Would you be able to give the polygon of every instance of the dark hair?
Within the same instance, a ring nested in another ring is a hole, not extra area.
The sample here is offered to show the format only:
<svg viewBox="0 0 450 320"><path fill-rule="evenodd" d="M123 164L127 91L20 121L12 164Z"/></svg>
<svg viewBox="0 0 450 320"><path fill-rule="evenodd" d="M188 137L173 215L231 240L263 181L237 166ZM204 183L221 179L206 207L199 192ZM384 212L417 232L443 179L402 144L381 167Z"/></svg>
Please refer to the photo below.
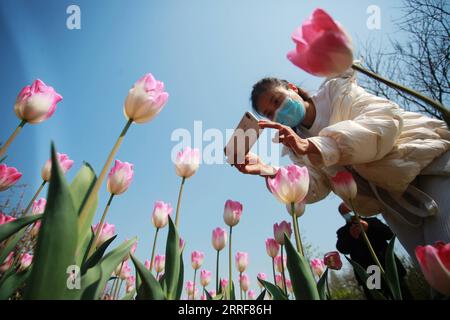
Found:
<svg viewBox="0 0 450 320"><path fill-rule="evenodd" d="M253 86L250 99L252 104L252 109L259 115L264 116L260 112L257 105L257 101L260 95L265 92L274 88L274 87L281 86L286 89L289 89L289 82L286 80L280 79L273 77L266 77L259 81ZM299 94L301 98L305 101L310 101L311 97L306 91L302 89L298 86L296 86Z"/></svg>

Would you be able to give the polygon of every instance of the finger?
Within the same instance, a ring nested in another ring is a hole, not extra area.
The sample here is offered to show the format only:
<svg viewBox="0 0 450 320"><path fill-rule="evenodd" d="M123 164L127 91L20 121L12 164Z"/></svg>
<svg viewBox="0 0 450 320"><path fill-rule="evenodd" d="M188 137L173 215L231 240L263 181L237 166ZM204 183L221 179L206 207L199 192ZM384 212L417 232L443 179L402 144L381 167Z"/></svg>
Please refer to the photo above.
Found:
<svg viewBox="0 0 450 320"><path fill-rule="evenodd" d="M260 128L266 128L281 129L283 126L280 124L279 123L267 120L260 120L258 123Z"/></svg>

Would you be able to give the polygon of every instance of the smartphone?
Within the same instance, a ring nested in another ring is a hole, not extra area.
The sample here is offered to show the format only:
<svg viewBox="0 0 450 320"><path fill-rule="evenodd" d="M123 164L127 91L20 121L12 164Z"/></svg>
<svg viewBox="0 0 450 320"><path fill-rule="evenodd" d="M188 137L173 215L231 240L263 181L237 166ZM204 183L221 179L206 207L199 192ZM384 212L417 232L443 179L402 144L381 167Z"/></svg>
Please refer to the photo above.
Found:
<svg viewBox="0 0 450 320"><path fill-rule="evenodd" d="M250 112L246 112L240 121L233 134L224 149L224 152L228 162L232 165L237 164L243 164L245 161L245 157L258 139L262 131L258 124L258 119Z"/></svg>

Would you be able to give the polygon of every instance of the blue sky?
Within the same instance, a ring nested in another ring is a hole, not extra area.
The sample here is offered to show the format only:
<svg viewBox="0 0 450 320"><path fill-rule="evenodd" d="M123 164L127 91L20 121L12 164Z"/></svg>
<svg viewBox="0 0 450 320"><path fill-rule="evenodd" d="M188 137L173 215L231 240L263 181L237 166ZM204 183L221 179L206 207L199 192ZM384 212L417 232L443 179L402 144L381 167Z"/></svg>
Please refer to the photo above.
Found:
<svg viewBox="0 0 450 320"><path fill-rule="evenodd" d="M125 122L122 109L124 99L133 83L145 73L150 72L165 83L170 99L164 110L152 122L131 127L117 155L119 160L135 163L135 179L126 193L114 199L107 221L116 225L119 235L116 243L136 235L140 238L137 253L142 260L149 258L154 231L150 218L154 202L158 200L169 202L175 207L180 180L171 161L171 150L178 143L170 140L172 132L179 127L193 132L194 121L202 121L203 129L214 128L222 130L234 128L244 112L250 109L249 97L252 85L262 77L275 76L299 83L313 93L323 79L312 76L293 66L286 58L286 53L293 48L290 34L317 6L325 9L349 31L357 48L368 39L382 43L390 36L399 37L391 21L398 16L399 1L255 1L196 0L184 1L102 1L41 1L5 0L0 2L0 43L2 49L0 63L0 140L5 140L19 122L13 111L15 97L21 88L38 78L53 86L64 98L53 117L40 125L27 125L9 149L7 164L18 168L24 173L21 183L27 184L25 199L30 199L40 183L40 169L49 156L50 140L55 141L58 151L68 154L76 163L67 176L70 181L83 162L87 161L99 172ZM181 209L181 235L186 241L186 263L192 250L200 250L206 253L205 268L213 271L215 267L215 254L210 242L212 228L224 225L222 217L224 203L228 198L243 202L244 212L241 221L233 233L234 251L249 251L252 287L256 288L255 277L258 272L271 273L270 259L265 254L264 240L272 234L272 224L289 218L284 209L267 190L262 178L243 175L227 165L202 165L196 175L187 181ZM326 200L308 207L300 221L302 236L322 253L335 249L335 232L344 223L337 211L339 199L331 194ZM81 30L66 29L67 8L71 3L81 7ZM381 30L369 30L366 26L368 5L378 5L381 10ZM108 196L105 186L100 191L99 209L95 220L98 221ZM158 244L158 253L164 253L165 229ZM191 278L194 272L187 267L186 277Z"/></svg>

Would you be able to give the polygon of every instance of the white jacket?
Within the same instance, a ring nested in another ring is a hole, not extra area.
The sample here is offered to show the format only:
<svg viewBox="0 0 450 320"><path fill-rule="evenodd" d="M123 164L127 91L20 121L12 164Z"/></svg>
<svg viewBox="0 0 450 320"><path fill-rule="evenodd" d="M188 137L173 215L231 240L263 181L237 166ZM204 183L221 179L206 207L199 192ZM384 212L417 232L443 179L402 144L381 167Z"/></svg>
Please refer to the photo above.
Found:
<svg viewBox="0 0 450 320"><path fill-rule="evenodd" d="M450 149L450 133L445 122L427 117L418 113L408 112L399 107L396 103L369 93L356 84L356 75L352 69L335 78L328 79L320 86L328 91L331 111L331 115L329 125L320 131L318 136L307 138L320 150L320 155L300 156L295 155L292 151L284 147L283 154L289 153L291 160L296 164L308 167L310 174L310 187L306 202L310 203L318 201L326 197L331 190L330 178L346 166L350 166L361 176L375 185L393 194L401 195L420 172L435 159ZM356 209L366 216L381 212L380 203L359 193L354 205ZM299 129L300 135L303 130Z"/></svg>

